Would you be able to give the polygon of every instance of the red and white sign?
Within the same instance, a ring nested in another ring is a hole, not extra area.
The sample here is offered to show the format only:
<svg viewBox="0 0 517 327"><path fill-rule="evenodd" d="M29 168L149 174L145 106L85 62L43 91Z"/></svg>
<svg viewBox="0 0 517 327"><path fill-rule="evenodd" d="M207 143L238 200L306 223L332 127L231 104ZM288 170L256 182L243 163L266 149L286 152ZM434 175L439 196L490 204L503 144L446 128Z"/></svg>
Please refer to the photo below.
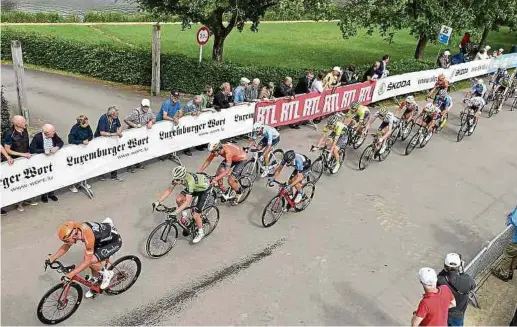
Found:
<svg viewBox="0 0 517 327"><path fill-rule="evenodd" d="M205 26L201 26L197 32L197 36L196 37L197 43L201 46L203 46L208 43L210 37L210 33L208 28Z"/></svg>
<svg viewBox="0 0 517 327"><path fill-rule="evenodd" d="M260 102L255 105L255 121L263 123L270 126L279 126L292 124L313 119L324 116L347 109L354 100L366 105L371 103L373 94L375 87L375 81L370 82L360 83L339 87L334 90L328 90L321 94L315 92L301 95L297 95L294 99L284 98L279 99L274 102Z"/></svg>

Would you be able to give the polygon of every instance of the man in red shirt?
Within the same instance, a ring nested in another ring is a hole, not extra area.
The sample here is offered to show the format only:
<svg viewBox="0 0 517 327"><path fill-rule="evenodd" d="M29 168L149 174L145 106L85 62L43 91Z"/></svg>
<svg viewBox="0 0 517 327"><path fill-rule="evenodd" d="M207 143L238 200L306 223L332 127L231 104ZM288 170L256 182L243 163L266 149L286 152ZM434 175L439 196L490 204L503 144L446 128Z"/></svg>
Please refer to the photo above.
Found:
<svg viewBox="0 0 517 327"><path fill-rule="evenodd" d="M420 269L419 274L420 282L424 289L425 293L422 300L420 302L417 311L414 312L411 321L411 326L447 326L448 313L448 309L456 306L455 298L449 288L445 285L439 286L437 289L437 275L434 269L425 267Z"/></svg>

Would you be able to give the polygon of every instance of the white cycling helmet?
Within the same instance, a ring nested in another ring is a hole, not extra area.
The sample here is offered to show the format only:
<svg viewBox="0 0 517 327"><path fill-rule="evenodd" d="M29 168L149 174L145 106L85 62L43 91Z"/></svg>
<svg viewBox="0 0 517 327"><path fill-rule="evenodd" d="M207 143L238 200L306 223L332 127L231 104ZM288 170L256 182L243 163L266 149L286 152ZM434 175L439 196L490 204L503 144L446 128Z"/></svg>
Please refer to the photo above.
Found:
<svg viewBox="0 0 517 327"><path fill-rule="evenodd" d="M379 116L383 117L383 118L387 116L388 112L388 109L384 107L382 107L379 111Z"/></svg>
<svg viewBox="0 0 517 327"><path fill-rule="evenodd" d="M264 128L264 125L261 123L257 122L253 124L253 129L252 127L253 132L257 132L259 130Z"/></svg>
<svg viewBox="0 0 517 327"><path fill-rule="evenodd" d="M433 109L434 105L431 103L427 103L424 107L424 111L427 112L432 112L434 108Z"/></svg>
<svg viewBox="0 0 517 327"><path fill-rule="evenodd" d="M415 105L417 104L416 101L413 96L409 95L411 96L407 96L406 99L406 103L410 105Z"/></svg>
<svg viewBox="0 0 517 327"><path fill-rule="evenodd" d="M187 171L185 166L176 166L172 171L172 180L175 181L181 181L185 178Z"/></svg>
<svg viewBox="0 0 517 327"><path fill-rule="evenodd" d="M213 141L208 144L208 150L211 152L218 150L222 147L222 143L218 140L217 141Z"/></svg>

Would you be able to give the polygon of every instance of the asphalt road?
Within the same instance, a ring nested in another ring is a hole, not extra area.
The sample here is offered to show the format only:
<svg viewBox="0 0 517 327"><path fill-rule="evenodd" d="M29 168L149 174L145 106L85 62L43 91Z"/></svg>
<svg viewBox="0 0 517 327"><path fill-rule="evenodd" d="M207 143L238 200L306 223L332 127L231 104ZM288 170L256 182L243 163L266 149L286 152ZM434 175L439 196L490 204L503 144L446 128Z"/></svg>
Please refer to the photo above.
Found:
<svg viewBox="0 0 517 327"><path fill-rule="evenodd" d="M168 255L156 261L144 256L143 247L148 234L164 218L159 214L152 214L150 205L167 186L173 162L151 162L146 169L133 174L122 173L123 183L92 181L95 197L92 201L82 194L73 194L65 190L59 193L59 202L30 207L23 213L12 211L2 219L2 321L3 325L37 325L36 306L44 292L59 281L60 276L52 271L42 272L46 254L53 252L61 245L56 235L57 225L66 220L101 220L107 216L112 218L123 236L124 244L119 254L135 254L141 258L143 265L141 277L128 292L118 296L101 296L94 300L85 300L66 325L143 325L406 325L422 293L417 277L418 269L423 266L440 267L445 252L458 251L470 260L485 243L504 228L504 212L515 205L517 194L517 166L515 114L506 108L491 119L483 117L474 134L457 144L455 138L458 128L457 106L452 112L449 125L423 149L416 149L409 157L403 156L403 146L397 145L385 163L374 162L364 171L357 171L359 150L348 150L345 167L335 176L323 176L318 183L312 204L301 214L288 213L273 228L265 229L260 225L262 209L276 193L259 180L247 202L237 207L221 206L221 219L215 232L196 246L182 238ZM29 102L36 116L56 123L59 132L66 130L81 111L93 116L111 104L132 108L141 96L88 82L36 72L28 72ZM318 133L306 127L299 130L282 130L281 148L307 153L311 143L318 139ZM195 151L193 158L181 157L187 167L194 170L200 167L206 153ZM63 260L66 264L79 263L82 257L82 246L75 246ZM454 94L455 104L459 104L462 95Z"/></svg>

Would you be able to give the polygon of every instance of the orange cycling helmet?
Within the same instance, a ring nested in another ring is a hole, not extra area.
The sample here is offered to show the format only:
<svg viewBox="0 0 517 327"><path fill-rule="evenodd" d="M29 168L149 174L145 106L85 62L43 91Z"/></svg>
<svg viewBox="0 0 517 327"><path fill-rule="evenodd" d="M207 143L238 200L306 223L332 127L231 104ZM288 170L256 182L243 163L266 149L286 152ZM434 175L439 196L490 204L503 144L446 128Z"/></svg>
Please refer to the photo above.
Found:
<svg viewBox="0 0 517 327"><path fill-rule="evenodd" d="M443 73L438 76L438 80L442 81L445 80L445 76Z"/></svg>
<svg viewBox="0 0 517 327"><path fill-rule="evenodd" d="M75 223L72 221L68 221L64 223L58 228L58 236L60 240L64 241L69 238L72 233L74 229Z"/></svg>

